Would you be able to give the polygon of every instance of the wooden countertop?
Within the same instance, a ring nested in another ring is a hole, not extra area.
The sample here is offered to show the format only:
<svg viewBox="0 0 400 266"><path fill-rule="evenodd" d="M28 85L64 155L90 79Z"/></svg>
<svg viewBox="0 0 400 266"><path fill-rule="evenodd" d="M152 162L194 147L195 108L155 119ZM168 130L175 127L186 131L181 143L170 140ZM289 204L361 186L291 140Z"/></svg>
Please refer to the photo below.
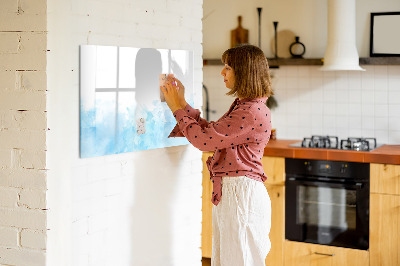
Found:
<svg viewBox="0 0 400 266"><path fill-rule="evenodd" d="M378 148L368 152L364 151L338 150L324 149L312 148L290 147L289 145L302 141L300 140L270 140L264 151L264 156L271 156L291 158L311 159L322 160L347 161L356 162L374 163L395 164L400 164L400 145L385 145L378 147Z"/></svg>

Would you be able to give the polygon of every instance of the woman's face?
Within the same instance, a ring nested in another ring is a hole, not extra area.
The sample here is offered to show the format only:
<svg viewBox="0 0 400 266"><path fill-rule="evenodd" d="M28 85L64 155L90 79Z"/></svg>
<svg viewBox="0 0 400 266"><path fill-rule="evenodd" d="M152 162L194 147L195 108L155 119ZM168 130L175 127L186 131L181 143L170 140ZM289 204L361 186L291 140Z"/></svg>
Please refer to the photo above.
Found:
<svg viewBox="0 0 400 266"><path fill-rule="evenodd" d="M223 69L222 68L221 75L223 76L225 85L227 88L232 89L234 88L235 81L235 77L233 69L228 65L226 63Z"/></svg>

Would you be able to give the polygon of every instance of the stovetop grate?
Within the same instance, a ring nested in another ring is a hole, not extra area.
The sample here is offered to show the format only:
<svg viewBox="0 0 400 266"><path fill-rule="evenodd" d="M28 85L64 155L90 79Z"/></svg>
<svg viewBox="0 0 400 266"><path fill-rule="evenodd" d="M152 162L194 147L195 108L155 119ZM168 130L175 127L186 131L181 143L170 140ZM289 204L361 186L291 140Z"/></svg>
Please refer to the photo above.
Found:
<svg viewBox="0 0 400 266"><path fill-rule="evenodd" d="M337 149L346 150L365 151L369 151L377 148L377 143L376 138L351 137L346 139L342 139L339 143L339 139L337 136L321 135L314 135L310 137L305 137L301 143L297 143L289 146L301 147L306 148L314 148Z"/></svg>

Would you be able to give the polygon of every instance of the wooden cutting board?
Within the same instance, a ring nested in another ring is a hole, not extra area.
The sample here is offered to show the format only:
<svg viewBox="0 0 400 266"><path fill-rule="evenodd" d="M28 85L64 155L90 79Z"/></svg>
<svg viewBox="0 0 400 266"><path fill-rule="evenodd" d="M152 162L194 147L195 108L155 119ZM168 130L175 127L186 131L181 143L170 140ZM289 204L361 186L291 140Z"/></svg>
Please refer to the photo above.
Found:
<svg viewBox="0 0 400 266"><path fill-rule="evenodd" d="M249 37L249 31L241 26L242 17L240 16L238 16L238 27L235 29L231 31L231 48L235 47L239 44L241 44L248 43Z"/></svg>

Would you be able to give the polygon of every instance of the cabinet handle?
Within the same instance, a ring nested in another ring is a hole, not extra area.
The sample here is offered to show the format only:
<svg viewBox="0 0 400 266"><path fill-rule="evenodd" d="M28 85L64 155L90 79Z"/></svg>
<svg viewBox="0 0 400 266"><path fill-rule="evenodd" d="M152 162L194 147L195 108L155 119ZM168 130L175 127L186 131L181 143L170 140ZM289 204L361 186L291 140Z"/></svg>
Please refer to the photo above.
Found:
<svg viewBox="0 0 400 266"><path fill-rule="evenodd" d="M336 255L334 254L330 254L324 253L314 252L314 254L318 255L331 256L332 256L332 257Z"/></svg>

